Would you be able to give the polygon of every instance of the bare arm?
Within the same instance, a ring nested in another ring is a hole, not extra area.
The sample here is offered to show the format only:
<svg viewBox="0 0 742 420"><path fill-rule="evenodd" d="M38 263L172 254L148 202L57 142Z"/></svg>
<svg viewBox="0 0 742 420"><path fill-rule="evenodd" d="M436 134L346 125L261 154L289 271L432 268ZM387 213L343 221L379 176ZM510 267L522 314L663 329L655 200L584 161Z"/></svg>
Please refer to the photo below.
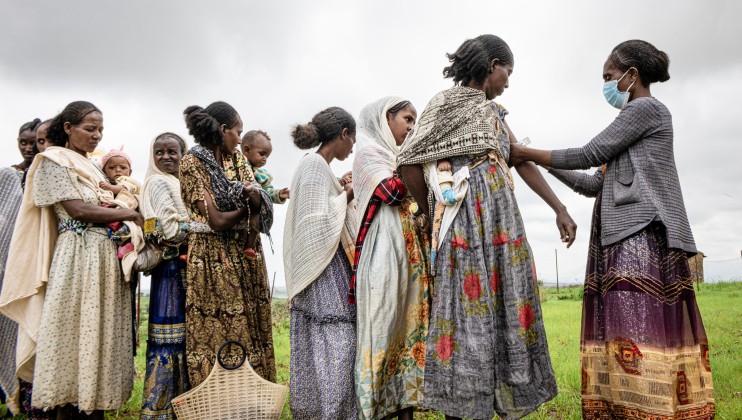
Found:
<svg viewBox="0 0 742 420"><path fill-rule="evenodd" d="M205 201L197 201L196 205L200 213L204 215L208 214L208 224L210 228L216 232L224 231L233 227L248 216L249 212L248 207L242 207L234 211L222 212L218 210L209 192L204 190L204 197Z"/></svg>
<svg viewBox="0 0 742 420"><path fill-rule="evenodd" d="M406 165L399 168L399 172L409 192L415 200L418 206L422 211L423 214L429 214L429 209L427 200L428 194L428 188L426 183L422 166L418 165Z"/></svg>
<svg viewBox="0 0 742 420"><path fill-rule="evenodd" d="M562 242L565 242L569 248L574 241L576 236L576 224L569 214L566 208L558 198L545 180L540 170L533 162L527 161L515 163L515 169L528 186L532 190L542 198L556 213L556 221ZM506 122L505 124L511 145L518 142Z"/></svg>
<svg viewBox="0 0 742 420"><path fill-rule="evenodd" d="M352 182L353 181L346 183L343 186L343 187L347 195L347 202L350 203L354 198L354 194Z"/></svg>
<svg viewBox="0 0 742 420"><path fill-rule="evenodd" d="M131 209L109 208L91 204L80 200L70 200L60 202L71 218L87 223L108 223L124 221L132 221L141 227L144 219L141 214L136 211Z"/></svg>

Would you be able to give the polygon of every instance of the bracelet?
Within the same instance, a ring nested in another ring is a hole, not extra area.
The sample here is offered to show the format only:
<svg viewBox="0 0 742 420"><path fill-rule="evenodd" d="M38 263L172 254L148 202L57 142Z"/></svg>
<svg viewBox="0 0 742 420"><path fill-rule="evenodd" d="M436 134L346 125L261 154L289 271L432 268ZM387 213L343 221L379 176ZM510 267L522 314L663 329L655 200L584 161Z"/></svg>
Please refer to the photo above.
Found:
<svg viewBox="0 0 742 420"><path fill-rule="evenodd" d="M421 208L416 204L418 203L411 203L409 207L409 209L414 217L418 217L419 215L423 213Z"/></svg>

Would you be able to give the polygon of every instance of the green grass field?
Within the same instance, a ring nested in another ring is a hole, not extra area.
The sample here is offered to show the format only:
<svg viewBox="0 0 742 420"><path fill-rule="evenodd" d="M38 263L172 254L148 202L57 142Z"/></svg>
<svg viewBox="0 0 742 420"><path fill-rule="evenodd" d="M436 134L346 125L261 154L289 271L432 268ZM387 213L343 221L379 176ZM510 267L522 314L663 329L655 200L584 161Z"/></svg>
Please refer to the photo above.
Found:
<svg viewBox="0 0 742 420"><path fill-rule="evenodd" d="M710 343L711 359L718 419L742 419L742 329L742 283L738 283L702 284L697 293L698 301ZM559 394L555 399L545 404L527 419L577 419L581 417L580 404L579 341L581 314L580 288L562 288L560 294L554 289L544 289L543 293L545 297L542 306L552 360L558 382ZM284 301L274 301L274 335L279 383L289 385L289 329L288 312ZM107 419L137 419L142 397L142 383L144 371L144 355L146 343L147 307L148 299L142 298L142 323L140 329L141 340L136 361L139 374L132 397L120 411L107 413ZM443 417L434 413L416 413L415 419L443 419ZM287 404L281 419L291 419ZM0 405L0 418L6 408Z"/></svg>

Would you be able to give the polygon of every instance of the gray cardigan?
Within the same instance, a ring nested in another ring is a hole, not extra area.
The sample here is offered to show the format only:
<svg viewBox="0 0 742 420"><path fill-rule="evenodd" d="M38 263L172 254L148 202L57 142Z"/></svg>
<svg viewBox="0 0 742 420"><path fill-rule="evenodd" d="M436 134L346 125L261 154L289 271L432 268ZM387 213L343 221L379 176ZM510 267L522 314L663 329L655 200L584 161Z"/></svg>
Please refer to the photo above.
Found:
<svg viewBox="0 0 742 420"><path fill-rule="evenodd" d="M551 155L554 175L572 189L584 195L593 196L602 188L601 218L601 241L603 245L613 244L641 230L653 221L661 221L666 228L668 247L681 249L691 253L697 252L687 216L674 158L672 117L668 109L654 97L642 97L629 102L610 125L583 147L553 151ZM560 169L584 169L599 166L607 162L607 168L604 178L600 170L593 175Z"/></svg>

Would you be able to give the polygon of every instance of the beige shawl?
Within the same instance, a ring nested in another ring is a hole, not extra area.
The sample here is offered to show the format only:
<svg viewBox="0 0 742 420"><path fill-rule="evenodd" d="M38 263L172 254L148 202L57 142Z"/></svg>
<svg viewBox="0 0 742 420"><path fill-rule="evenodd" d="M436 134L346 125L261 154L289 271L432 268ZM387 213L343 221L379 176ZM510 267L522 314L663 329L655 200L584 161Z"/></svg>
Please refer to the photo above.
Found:
<svg viewBox="0 0 742 420"><path fill-rule="evenodd" d="M65 148L53 146L37 155L27 173L26 186L11 242L2 291L0 295L0 312L19 324L16 352L16 365L18 377L29 382L33 380L34 359L37 337L40 327L45 291L58 234L56 215L51 207L36 207L34 203L33 190L34 175L42 159L47 159L74 172L78 177L78 189L89 188L95 190L101 202L116 203L112 193L99 188L99 183L106 180L105 175L89 160L77 153ZM142 230L137 227L140 239Z"/></svg>
<svg viewBox="0 0 742 420"><path fill-rule="evenodd" d="M189 222L190 218L181 197L181 192L179 179L158 169L154 159L153 148L157 137L150 143L150 159L142 189L142 197L140 208L142 214L145 219L156 218L160 221L163 231L164 239L171 239L179 233L179 222ZM166 185L166 190L158 186ZM175 206L169 207L169 203Z"/></svg>
<svg viewBox="0 0 742 420"><path fill-rule="evenodd" d="M284 232L283 251L285 274L289 300L303 290L321 275L337 251L341 243L352 266L357 222L354 202L347 203L347 195L329 166L322 156L316 153L309 153L302 158L295 172L290 189L292 196L288 207Z"/></svg>
<svg viewBox="0 0 742 420"><path fill-rule="evenodd" d="M422 164L456 156L482 154L491 150L499 151L499 144L495 130L503 130L496 122L496 115L491 103L487 100L484 91L461 86L456 86L435 95L423 111L414 129L407 137L397 160L397 166Z"/></svg>

